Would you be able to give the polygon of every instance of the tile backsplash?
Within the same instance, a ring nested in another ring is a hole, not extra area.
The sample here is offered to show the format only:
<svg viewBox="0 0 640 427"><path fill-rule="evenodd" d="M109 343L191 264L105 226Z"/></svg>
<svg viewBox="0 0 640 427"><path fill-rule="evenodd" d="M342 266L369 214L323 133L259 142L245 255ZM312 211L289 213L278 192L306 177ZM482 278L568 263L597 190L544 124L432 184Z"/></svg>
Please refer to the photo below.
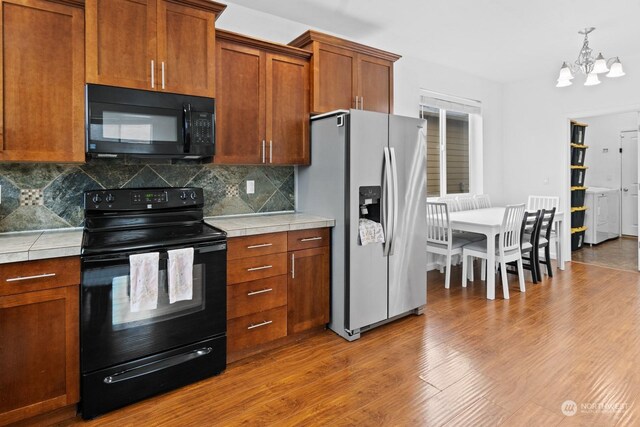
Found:
<svg viewBox="0 0 640 427"><path fill-rule="evenodd" d="M76 227L83 226L83 192L87 190L113 188L128 188L182 186L203 187L205 196L204 216L257 213L294 210L294 167L230 166L191 164L145 164L136 160L106 159L89 161L85 164L74 165L56 164L0 164L0 232ZM255 180L255 194L246 194L246 180Z"/></svg>

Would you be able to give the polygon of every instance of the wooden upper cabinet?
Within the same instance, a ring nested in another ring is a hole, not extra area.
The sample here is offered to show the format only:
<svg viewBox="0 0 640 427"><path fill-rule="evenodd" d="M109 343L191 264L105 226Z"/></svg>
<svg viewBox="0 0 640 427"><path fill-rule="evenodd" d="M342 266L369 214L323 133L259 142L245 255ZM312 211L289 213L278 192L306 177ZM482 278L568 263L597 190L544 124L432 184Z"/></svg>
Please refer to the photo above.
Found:
<svg viewBox="0 0 640 427"><path fill-rule="evenodd" d="M141 89L152 89L152 63L156 57L156 17L157 13L156 0L87 0L86 5L86 80L90 83Z"/></svg>
<svg viewBox="0 0 640 427"><path fill-rule="evenodd" d="M265 138L265 109L257 106L265 104L265 54L258 49L222 40L217 43L218 56L217 60L216 131L216 150L214 158L214 163L226 163L230 164L239 163L258 164L263 162L263 147L266 143Z"/></svg>
<svg viewBox="0 0 640 427"><path fill-rule="evenodd" d="M160 84L162 89L169 92L214 97L215 67L215 14L198 9L164 1L158 1L158 56L160 71Z"/></svg>
<svg viewBox="0 0 640 427"><path fill-rule="evenodd" d="M268 54L267 59L267 83L266 110L267 114L266 133L269 144L269 164L308 164L310 160L309 149L309 123L310 111L309 88L309 61L280 55Z"/></svg>
<svg viewBox="0 0 640 427"><path fill-rule="evenodd" d="M309 164L309 123L310 109L309 64L310 52L303 50L252 38L222 30L217 30L216 115L216 151L213 163L224 164Z"/></svg>
<svg viewBox="0 0 640 427"><path fill-rule="evenodd" d="M0 0L0 41L2 45L0 91L2 102L2 113L0 117L0 161L84 162L84 14L82 9L83 1Z"/></svg>
<svg viewBox="0 0 640 427"><path fill-rule="evenodd" d="M353 108L386 113L393 113L393 65L401 56L392 53L318 32L309 30L290 43L293 46L311 50L313 54L311 72L312 87L311 102L313 113L322 113L337 109L348 109Z"/></svg>
<svg viewBox="0 0 640 427"><path fill-rule="evenodd" d="M86 49L86 81L91 83L139 89L164 91L199 96L214 97L215 65L215 20L226 6L207 0L86 0L86 20L87 24Z"/></svg>

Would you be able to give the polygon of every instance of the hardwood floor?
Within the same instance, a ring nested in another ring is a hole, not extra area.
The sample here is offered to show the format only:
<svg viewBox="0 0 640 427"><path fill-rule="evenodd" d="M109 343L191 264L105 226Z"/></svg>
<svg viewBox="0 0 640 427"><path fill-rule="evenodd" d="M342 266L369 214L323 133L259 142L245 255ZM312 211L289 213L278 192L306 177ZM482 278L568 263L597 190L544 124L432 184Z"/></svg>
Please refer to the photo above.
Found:
<svg viewBox="0 0 640 427"><path fill-rule="evenodd" d="M611 240L592 246L586 244L579 250L572 252L572 260L589 264L604 266L626 270L637 271L638 261L637 249L638 239L634 236L623 236L623 237Z"/></svg>
<svg viewBox="0 0 640 427"><path fill-rule="evenodd" d="M360 340L350 343L328 331L301 342L232 365L221 375L111 413L90 422L72 420L62 425L111 426L136 425L315 425L472 426L501 424L506 426L639 425L640 409L635 403L640 391L640 325L640 274L576 263L567 263L567 270L536 285L527 282L527 293L519 293L515 276L510 276L511 300L486 301L484 282L477 280L466 289L460 288L460 268L453 269L451 290L444 290L442 273L430 272L428 276L428 304L424 315L408 317L363 334ZM567 400L576 401L578 414L564 417L560 405Z"/></svg>

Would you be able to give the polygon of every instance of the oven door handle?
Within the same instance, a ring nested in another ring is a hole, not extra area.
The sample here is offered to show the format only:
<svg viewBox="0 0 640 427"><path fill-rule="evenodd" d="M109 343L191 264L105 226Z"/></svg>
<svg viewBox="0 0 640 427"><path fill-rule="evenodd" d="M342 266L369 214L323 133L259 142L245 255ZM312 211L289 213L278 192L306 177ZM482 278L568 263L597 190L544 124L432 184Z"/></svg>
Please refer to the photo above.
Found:
<svg viewBox="0 0 640 427"><path fill-rule="evenodd" d="M113 374L104 378L103 381L106 384L112 384L132 379L148 374L172 367L210 354L212 351L212 347L204 347L202 348L185 353L173 356L138 367Z"/></svg>
<svg viewBox="0 0 640 427"><path fill-rule="evenodd" d="M86 256L82 259L87 262L101 262L128 261L130 255L141 253L159 252L159 259L161 260L169 258L166 250L151 250L147 251L133 252L124 255L120 254L110 255L104 255ZM194 253L199 254L227 250L226 242L222 242L215 244L209 244L205 246L194 247ZM171 249L179 249L177 247Z"/></svg>

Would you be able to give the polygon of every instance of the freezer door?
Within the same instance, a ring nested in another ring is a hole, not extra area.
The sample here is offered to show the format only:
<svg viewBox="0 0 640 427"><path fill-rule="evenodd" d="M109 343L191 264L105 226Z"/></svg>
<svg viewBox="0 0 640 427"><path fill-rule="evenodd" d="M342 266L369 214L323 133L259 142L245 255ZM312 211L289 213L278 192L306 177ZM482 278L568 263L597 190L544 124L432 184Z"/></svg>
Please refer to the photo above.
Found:
<svg viewBox="0 0 640 427"><path fill-rule="evenodd" d="M396 228L392 232L391 252L389 258L389 318L404 313L426 304L426 155L426 122L421 119L397 116L389 116L389 146L391 151L394 185L397 189L394 205L396 211L394 223Z"/></svg>
<svg viewBox="0 0 640 427"><path fill-rule="evenodd" d="M347 218L347 250L348 276L346 318L345 327L352 331L370 325L388 318L387 302L387 260L383 252L383 243L376 243L361 245L358 236L359 232L358 227L360 213L359 190L361 186L382 186L384 150L387 146L388 128L388 115L374 112L351 110L350 118L349 159L348 158L349 170Z"/></svg>

